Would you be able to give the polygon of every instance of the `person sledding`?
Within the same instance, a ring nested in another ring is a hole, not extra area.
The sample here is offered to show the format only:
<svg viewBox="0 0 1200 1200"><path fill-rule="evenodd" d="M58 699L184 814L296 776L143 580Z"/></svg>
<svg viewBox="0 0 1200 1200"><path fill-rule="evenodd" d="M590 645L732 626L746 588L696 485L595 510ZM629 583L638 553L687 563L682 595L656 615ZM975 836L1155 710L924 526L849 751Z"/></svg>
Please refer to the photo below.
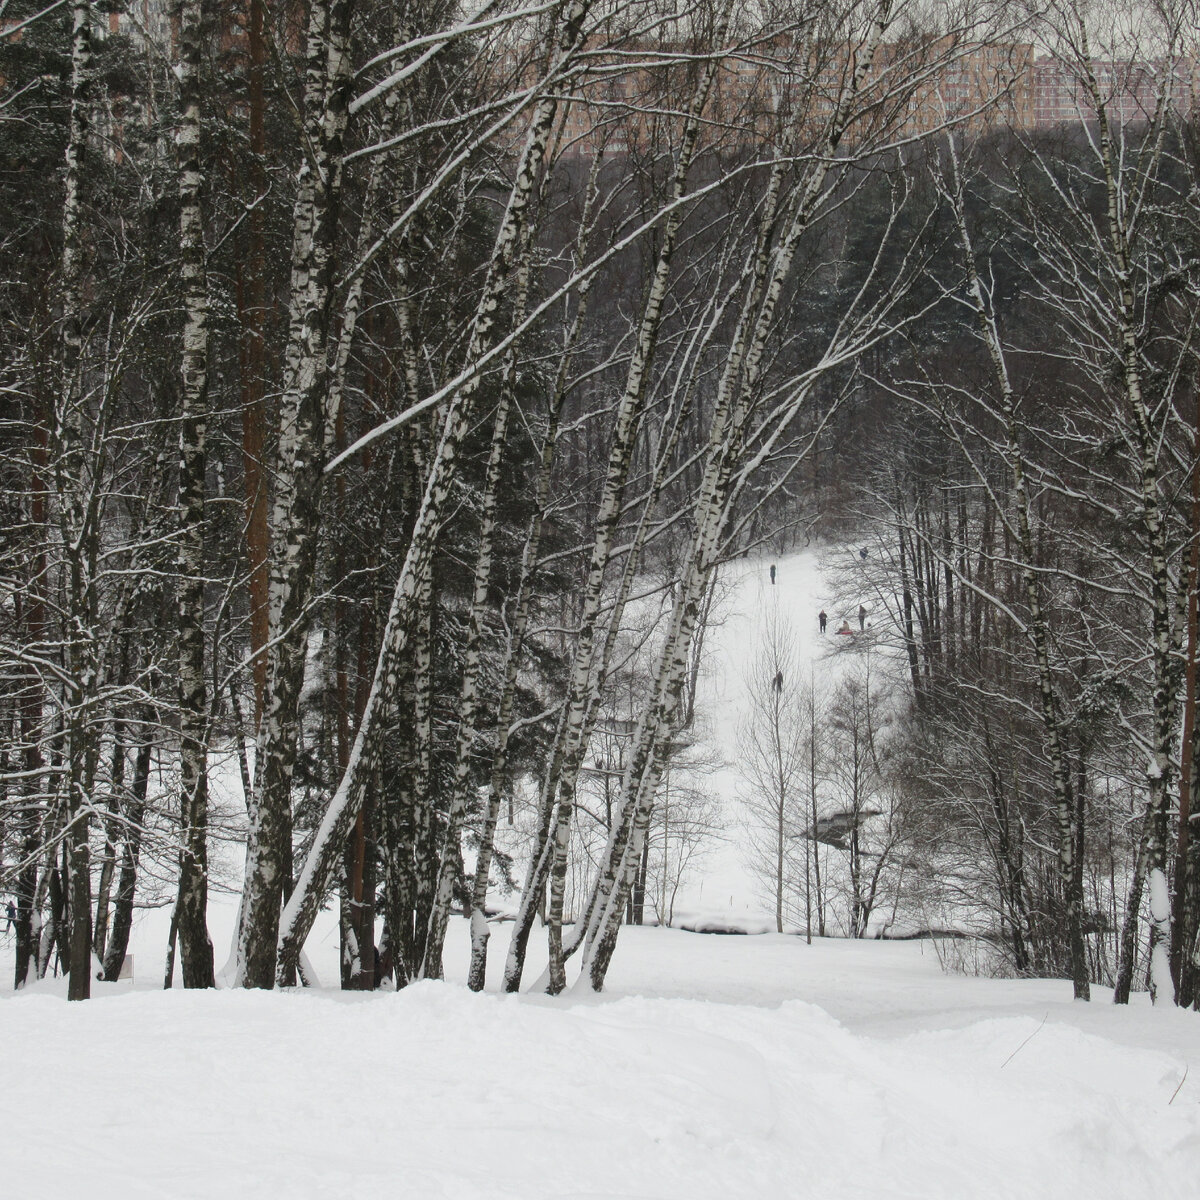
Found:
<svg viewBox="0 0 1200 1200"><path fill-rule="evenodd" d="M854 632L850 626L848 619L844 619L840 628L835 632L839 635L854 637Z"/></svg>

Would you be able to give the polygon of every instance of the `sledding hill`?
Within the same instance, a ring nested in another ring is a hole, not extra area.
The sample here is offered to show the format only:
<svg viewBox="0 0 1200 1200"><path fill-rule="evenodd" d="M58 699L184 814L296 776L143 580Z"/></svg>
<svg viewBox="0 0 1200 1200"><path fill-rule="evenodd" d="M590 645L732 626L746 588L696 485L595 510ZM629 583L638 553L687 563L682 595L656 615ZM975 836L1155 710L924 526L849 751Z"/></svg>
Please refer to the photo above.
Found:
<svg viewBox="0 0 1200 1200"><path fill-rule="evenodd" d="M811 686L827 696L848 671L861 664L866 653L879 655L872 633L871 600L865 597L836 598L824 574L830 562L857 554L857 549L811 549L774 559L767 557L740 559L723 568L711 625L705 636L697 702L700 724L723 764L710 781L721 797L725 823L724 840L712 847L699 870L685 881L676 907L674 924L681 927L759 932L774 928L773 910L746 864L751 854L745 806L740 802L746 786L739 766L738 729L750 718L752 677L756 658L766 651L773 629L785 629L793 643L802 678L781 681L784 687ZM858 604L866 606L865 631L859 633ZM828 615L826 632L820 632L818 617L823 610ZM849 636L836 633L844 623L852 628Z"/></svg>

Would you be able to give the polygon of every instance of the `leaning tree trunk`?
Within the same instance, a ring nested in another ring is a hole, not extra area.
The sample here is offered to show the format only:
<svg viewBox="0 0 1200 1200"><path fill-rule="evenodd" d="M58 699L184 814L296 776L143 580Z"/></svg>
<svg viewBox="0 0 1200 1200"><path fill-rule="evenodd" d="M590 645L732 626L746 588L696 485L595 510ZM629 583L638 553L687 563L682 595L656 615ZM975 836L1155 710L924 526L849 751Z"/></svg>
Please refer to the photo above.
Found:
<svg viewBox="0 0 1200 1200"><path fill-rule="evenodd" d="M528 934L548 870L550 886L548 914L550 948L549 991L554 995L565 987L562 924L567 858L573 821L575 780L586 748L585 718L599 685L593 673L597 626L603 599L603 583L621 513L635 442L641 423L653 354L660 330L676 242L682 220L681 201L699 139L701 118L720 60L714 56L706 65L693 97L673 175L671 199L674 204L665 224L653 276L644 305L623 392L618 405L584 593L572 675L565 712L551 761L559 769L549 771L543 784L542 807L547 817L553 809L553 821L543 818L544 840L539 840L523 891L507 963L505 987L511 992L519 986Z"/></svg>
<svg viewBox="0 0 1200 1200"><path fill-rule="evenodd" d="M593 277L589 277L580 288L576 312L559 362L540 459L534 513L522 553L520 577L507 646L503 688L495 722L496 744L490 771L488 799L480 840L472 892L470 924L471 944L468 987L476 992L483 989L486 976L487 946L490 935L485 910L496 831L508 767L508 749L521 660L532 604L535 573L549 502L549 495L568 374L588 306L588 298ZM587 227L594 195L595 170L594 166L581 227ZM576 255L576 267L582 258L582 247Z"/></svg>
<svg viewBox="0 0 1200 1200"><path fill-rule="evenodd" d="M666 763L688 668L697 618L717 562L720 540L729 518L736 469L757 392L776 311L801 238L813 217L849 117L853 101L863 85L886 26L888 5L881 4L850 78L846 80L826 128L826 153L802 185L778 243L771 204L760 221L751 267L751 281L718 386L707 446L705 468L693 506L695 534L654 678L655 695L640 726L636 749L625 776L621 803L598 875L586 936L581 976L595 991L602 989L638 863L653 801Z"/></svg>
<svg viewBox="0 0 1200 1200"><path fill-rule="evenodd" d="M504 452L507 440L509 417L513 405L518 348L515 342L506 355L495 415L481 503L480 526L467 631L463 651L463 669L457 714L458 734L453 778L421 973L426 978L441 978L443 949L461 856L460 831L468 808L475 770L474 757L478 728L478 699L484 620L488 604ZM524 315L530 281L533 222L526 223L518 258L514 324ZM477 924L482 919L486 931L486 918L481 908L471 916L473 942L478 935ZM550 172L544 171L539 199L543 196Z"/></svg>
<svg viewBox="0 0 1200 1200"><path fill-rule="evenodd" d="M661 438L651 484L642 502L643 510L636 530L626 552L622 576L611 603L608 625L597 671L597 680L580 737L585 747L590 741L600 709L600 689L608 678L612 656L617 646L624 612L635 583L648 537L657 517L657 508L668 480L672 474L672 464L685 428L687 414L693 410L698 379L694 371L686 386L669 431ZM570 938L564 943L563 956L568 959L577 951L592 923L600 890L593 890ZM697 339L695 361L702 361L704 350L711 346L712 336L721 329L728 298L716 302L703 335ZM691 665L687 682L688 708L678 718L678 725L683 728L692 722L692 689L696 675L696 645L690 651ZM644 848L638 872L644 875L648 852ZM570 786L574 786L578 773L564 773ZM711 591L706 593L705 614L711 598ZM769 201L763 208L772 208Z"/></svg>

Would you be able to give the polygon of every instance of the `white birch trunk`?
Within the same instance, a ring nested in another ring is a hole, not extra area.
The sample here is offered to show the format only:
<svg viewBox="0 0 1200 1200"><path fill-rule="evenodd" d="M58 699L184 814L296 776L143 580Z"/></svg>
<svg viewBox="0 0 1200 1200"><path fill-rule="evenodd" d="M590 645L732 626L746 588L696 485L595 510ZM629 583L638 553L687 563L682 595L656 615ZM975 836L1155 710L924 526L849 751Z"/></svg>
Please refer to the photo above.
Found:
<svg viewBox="0 0 1200 1200"><path fill-rule="evenodd" d="M484 989L489 932L485 910L495 836L508 762L508 748L522 652L532 606L533 583L548 506L562 410L567 393L570 368L588 308L593 276L588 276L580 286L575 314L559 360L540 457L533 518L522 554L519 585L506 653L504 683L496 721L496 746L490 772L488 801L481 835L472 895L471 935L472 946L467 985L474 991ZM601 156L593 161L575 255L576 268L580 267L590 226Z"/></svg>
<svg viewBox="0 0 1200 1200"><path fill-rule="evenodd" d="M550 900L548 908L550 959L548 991L555 995L565 987L562 924L567 858L573 821L575 783L586 747L584 735L585 717L600 686L593 673L597 623L603 599L603 581L608 566L645 401L650 365L659 331L682 213L677 203L685 193L687 179L700 135L701 119L720 60L714 56L705 66L691 104L673 174L671 199L675 204L665 224L654 273L646 298L622 396L618 404L605 481L597 517L589 570L584 589L578 638L560 745L551 760L559 769L550 771L544 781L542 803L547 814L557 794L550 855L540 846L536 866L526 881L516 924L527 928L543 884L543 862L550 870ZM514 935L506 971L506 989L519 987L523 945ZM726 7L714 42L724 42L728 12Z"/></svg>
<svg viewBox="0 0 1200 1200"><path fill-rule="evenodd" d="M408 549L395 589L368 699L346 770L331 799L282 920L279 941L282 968L295 962L314 919L340 847L362 802L378 753L378 738L394 704L398 679L397 662L409 636L408 623L418 581L433 555L456 471L459 450L471 424L474 397L481 379L474 373L451 396ZM497 316L549 140L558 103L558 93L552 88L536 109L489 266L488 275L477 310L467 355L468 365L478 362L494 343ZM556 77L579 48L582 26L592 0L572 0L563 14L552 71Z"/></svg>
<svg viewBox="0 0 1200 1200"><path fill-rule="evenodd" d="M179 626L180 794L181 845L176 913L185 988L214 986L213 951L207 928L207 762L209 710L205 663L205 569L204 546L207 409L208 395L208 305L202 197L205 182L201 160L201 116L202 0L182 0L179 15L179 63L177 68L181 113L177 144L180 203L181 280L185 310L182 344L182 404L180 428L178 591Z"/></svg>
<svg viewBox="0 0 1200 1200"><path fill-rule="evenodd" d="M1161 507L1158 464L1159 444L1143 389L1139 323L1134 278L1133 247L1136 234L1130 225L1142 208L1146 189L1154 179L1166 129L1165 116L1170 90L1163 87L1147 135L1148 152L1134 170L1133 195L1125 192L1130 171L1119 158L1112 136L1107 99L1096 77L1090 52L1086 19L1075 6L1081 62L1088 94L1097 114L1099 163L1103 173L1107 211L1108 253L1118 297L1118 340L1123 393L1133 419L1140 453L1139 476L1148 573L1151 581L1151 657L1153 665L1152 725L1152 758L1147 769L1147 799L1141 840L1121 936L1121 954L1114 991L1114 1002L1127 1003L1136 952L1136 927L1145 872L1158 872L1165 878L1167 855L1167 806L1175 764L1183 593L1172 577L1167 547L1167 531ZM1161 940L1170 947L1170 904L1162 921L1156 914L1151 927L1151 960ZM1153 1001L1174 1004L1174 988L1168 988L1165 997L1152 985Z"/></svg>
<svg viewBox="0 0 1200 1200"><path fill-rule="evenodd" d="M68 1000L90 998L91 912L88 833L97 750L90 724L98 683L95 638L95 558L97 550L96 512L92 493L100 466L87 461L83 439L83 293L84 259L81 185L91 117L91 36L94 13L89 0L75 0L72 5L71 82L63 213L63 242L60 292L62 309L61 372L54 432L56 487L58 491L67 576L66 647L67 674L63 695L66 738L66 786L69 932L66 937L70 961Z"/></svg>
<svg viewBox="0 0 1200 1200"><path fill-rule="evenodd" d="M323 425L328 383L327 346L348 95L352 79L348 29L354 0L312 0L308 25L304 108L307 151L300 173L294 216L289 332L280 415L280 441L272 519L272 546L269 597L270 647L267 686L256 763L256 784L250 806L245 880L234 968L234 984L266 988L274 985L281 896L291 848L291 781L299 732L299 704L306 654L310 596L313 584L324 440Z"/></svg>

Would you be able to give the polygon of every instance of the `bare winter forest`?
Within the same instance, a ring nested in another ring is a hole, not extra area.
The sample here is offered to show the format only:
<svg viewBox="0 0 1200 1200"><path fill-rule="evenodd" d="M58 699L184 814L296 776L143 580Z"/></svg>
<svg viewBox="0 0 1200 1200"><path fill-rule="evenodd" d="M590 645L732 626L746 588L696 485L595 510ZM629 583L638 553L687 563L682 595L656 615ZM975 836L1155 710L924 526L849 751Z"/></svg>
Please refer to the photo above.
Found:
<svg viewBox="0 0 1200 1200"><path fill-rule="evenodd" d="M836 931L862 938L876 912L923 911L987 941L991 971L1112 987L1119 1003L1148 986L1157 1005L1200 1005L1200 728L1196 719L1200 498L1200 21L1195 0L160 0L0 0L0 888L14 937L15 987L61 970L74 1000L120 975L137 909L171 904L166 980L265 989L306 982L305 941L324 905L339 908L342 987L366 990L440 977L450 918L469 918L469 986L484 987L494 897L512 897L504 987L520 990L531 935L549 939L543 990L603 986L623 925L668 917L674 893L665 863L717 819L698 801L662 817L666 782L697 757L696 687L713 599L728 564L811 544L854 548L839 586L870 603L848 633L870 639L888 681L885 733L874 678L847 678L833 696L802 692L784 630L774 638L739 754L777 923L826 934L819 847L844 847L846 904ZM235 945L213 947L207 910L215 886L240 891Z"/></svg>

